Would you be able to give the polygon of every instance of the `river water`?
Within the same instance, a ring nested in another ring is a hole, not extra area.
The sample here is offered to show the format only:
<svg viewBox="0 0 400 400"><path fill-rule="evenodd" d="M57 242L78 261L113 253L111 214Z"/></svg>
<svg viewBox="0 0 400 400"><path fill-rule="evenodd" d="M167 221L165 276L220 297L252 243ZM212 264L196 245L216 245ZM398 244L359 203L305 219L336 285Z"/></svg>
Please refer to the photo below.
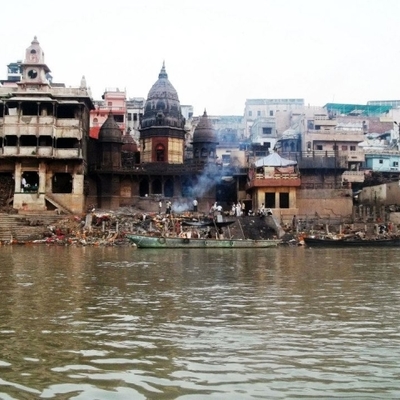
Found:
<svg viewBox="0 0 400 400"><path fill-rule="evenodd" d="M85 248L36 246L0 246L0 399L292 399L298 398L379 399L400 398L400 249L312 249L300 247L283 247L267 249L150 250L129 248Z"/></svg>

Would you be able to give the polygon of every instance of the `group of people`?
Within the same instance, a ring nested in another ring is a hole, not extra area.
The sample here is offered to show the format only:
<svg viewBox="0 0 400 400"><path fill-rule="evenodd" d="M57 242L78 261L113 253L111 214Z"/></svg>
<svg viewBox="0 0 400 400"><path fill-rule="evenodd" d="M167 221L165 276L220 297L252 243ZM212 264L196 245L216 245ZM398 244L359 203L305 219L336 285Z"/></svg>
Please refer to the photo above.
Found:
<svg viewBox="0 0 400 400"><path fill-rule="evenodd" d="M170 200L166 200L165 205L165 213L166 215L170 215L172 211L172 203ZM198 212L198 200L195 198L192 203L193 207L193 212ZM163 203L162 200L159 200L158 207L158 214L161 215L163 207Z"/></svg>
<svg viewBox="0 0 400 400"><path fill-rule="evenodd" d="M230 214L238 217L246 215L246 207L244 201L242 202L239 201L237 204L233 203L232 206Z"/></svg>
<svg viewBox="0 0 400 400"><path fill-rule="evenodd" d="M172 202L169 200L167 200L166 203L165 207L166 207L165 211L166 215L170 215L172 211ZM159 200L158 208L158 212L161 216L163 205L163 204L161 200Z"/></svg>
<svg viewBox="0 0 400 400"><path fill-rule="evenodd" d="M219 205L216 201L211 208L210 210L210 214L213 215L221 215L223 210L223 208L220 203Z"/></svg>

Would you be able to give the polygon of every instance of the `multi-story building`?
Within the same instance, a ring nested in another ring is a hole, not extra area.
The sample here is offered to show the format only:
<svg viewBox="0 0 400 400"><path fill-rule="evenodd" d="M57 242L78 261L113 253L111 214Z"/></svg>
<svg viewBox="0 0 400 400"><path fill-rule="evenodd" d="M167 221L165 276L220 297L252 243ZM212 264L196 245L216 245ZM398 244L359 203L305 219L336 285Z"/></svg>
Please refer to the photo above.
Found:
<svg viewBox="0 0 400 400"><path fill-rule="evenodd" d="M126 101L127 115L127 130L136 142L139 143L140 137L140 123L143 115L144 109L145 99L142 97L133 97L135 98L130 98Z"/></svg>
<svg viewBox="0 0 400 400"><path fill-rule="evenodd" d="M251 136L251 127L258 118L273 118L275 122L273 127L275 130L274 134L280 134L290 127L290 120L291 112L297 109L304 107L304 99L247 99L245 104L244 117L245 135L247 138Z"/></svg>
<svg viewBox="0 0 400 400"><path fill-rule="evenodd" d="M98 137L100 128L107 119L109 113L111 113L121 130L121 132L125 132L127 127L126 119L127 115L126 97L126 93L116 88L106 88L101 101L94 101L95 109L90 112L90 136L96 138Z"/></svg>
<svg viewBox="0 0 400 400"><path fill-rule="evenodd" d="M63 209L76 213L83 212L85 205L85 184L87 143L89 135L89 116L93 103L84 78L78 87L66 87L62 84L54 84L49 81L50 70L45 61L43 51L36 37L26 51L24 60L21 64L21 79L13 84L0 86L0 175L3 186L8 184L10 191L10 203L14 209L42 210Z"/></svg>

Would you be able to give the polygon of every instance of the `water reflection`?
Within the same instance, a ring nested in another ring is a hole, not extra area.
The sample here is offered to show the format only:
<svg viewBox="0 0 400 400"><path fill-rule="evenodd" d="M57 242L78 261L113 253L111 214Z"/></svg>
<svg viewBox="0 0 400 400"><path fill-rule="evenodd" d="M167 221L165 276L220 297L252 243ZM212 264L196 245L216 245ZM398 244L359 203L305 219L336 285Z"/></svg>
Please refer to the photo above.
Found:
<svg viewBox="0 0 400 400"><path fill-rule="evenodd" d="M143 250L128 248L106 248L32 247L0 247L0 377L0 398L153 399L217 399L280 398L373 397L396 398L400 395L399 328L397 319L400 302L400 254L397 249L310 249L291 247L273 249Z"/></svg>

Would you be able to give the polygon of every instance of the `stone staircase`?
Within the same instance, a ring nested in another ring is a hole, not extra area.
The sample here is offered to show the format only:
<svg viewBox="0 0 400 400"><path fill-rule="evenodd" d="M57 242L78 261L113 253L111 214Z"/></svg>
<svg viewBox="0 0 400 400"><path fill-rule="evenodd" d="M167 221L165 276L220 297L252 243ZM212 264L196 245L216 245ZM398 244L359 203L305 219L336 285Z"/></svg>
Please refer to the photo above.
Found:
<svg viewBox="0 0 400 400"><path fill-rule="evenodd" d="M43 233L47 231L47 226L54 224L60 219L67 217L64 215L55 215L53 211L52 213L27 211L22 214L6 214L0 213L0 241L9 241L13 240L22 241L30 241L44 238L43 237Z"/></svg>

